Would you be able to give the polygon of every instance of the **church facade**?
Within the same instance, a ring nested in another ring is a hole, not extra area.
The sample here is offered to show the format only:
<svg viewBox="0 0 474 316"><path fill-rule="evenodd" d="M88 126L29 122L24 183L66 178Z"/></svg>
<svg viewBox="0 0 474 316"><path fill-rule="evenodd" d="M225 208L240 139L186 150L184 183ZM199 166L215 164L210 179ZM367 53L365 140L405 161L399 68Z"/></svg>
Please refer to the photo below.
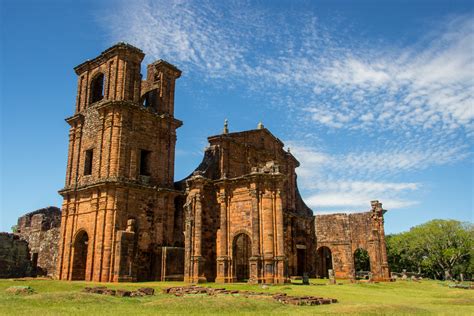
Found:
<svg viewBox="0 0 474 316"><path fill-rule="evenodd" d="M174 117L175 84L182 72L162 59L148 65L145 81L140 73L144 52L128 44L118 43L98 56L77 66L78 86L74 116L65 119L70 126L67 170L65 186L59 193L63 196L57 277L63 280L84 280L104 282L159 280L184 280L188 282L218 282L285 283L293 276L327 277L330 269L340 278L354 278L356 271L354 252L363 248L370 257L370 269L373 279L388 280L389 275L384 238L382 205L375 200L369 212L355 214L315 215L305 204L298 191L295 169L300 165L297 159L285 149L283 143L260 123L255 130L230 133L226 125L222 133L208 138L209 144L202 162L190 176L180 181L174 180L176 131L183 123Z"/></svg>

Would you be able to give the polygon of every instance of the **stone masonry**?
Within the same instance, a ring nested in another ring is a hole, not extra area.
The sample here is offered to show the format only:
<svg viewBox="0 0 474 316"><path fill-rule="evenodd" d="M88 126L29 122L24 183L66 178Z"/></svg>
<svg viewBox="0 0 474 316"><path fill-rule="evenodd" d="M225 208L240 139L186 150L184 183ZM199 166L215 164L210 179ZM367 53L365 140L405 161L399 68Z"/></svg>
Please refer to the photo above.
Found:
<svg viewBox="0 0 474 316"><path fill-rule="evenodd" d="M316 244L317 254L321 260L317 261L317 276L323 277L327 276L327 269L333 269L337 278L353 278L355 271L355 261L354 254L357 249L362 249L368 252L370 260L370 270L374 280L386 280L390 279L385 243L385 238L383 222L383 215L386 211L382 209L382 204L377 201L372 201L372 207L371 211L362 213L317 215L315 220L316 230ZM328 257L332 257L332 262L325 262Z"/></svg>
<svg viewBox="0 0 474 316"><path fill-rule="evenodd" d="M291 276L304 275L326 277L332 267L337 277L354 278L353 253L356 248L368 249L373 276L381 280L388 279L383 226L383 208L376 200L370 212L359 214L336 214L331 217L317 216L305 205L298 191L295 170L300 164L289 151L284 150L284 144L260 123L255 130L229 133L227 122L222 133L208 138L209 144L202 162L190 176L178 182L174 182L176 131L183 123L174 117L175 83L182 71L165 61L159 60L147 66L145 80L139 72L144 55L141 50L125 43L118 43L91 60L86 61L75 68L78 80L75 114L65 120L70 126L65 187L59 192L63 197L57 276L61 280L82 280L108 282L156 280L184 280L188 282L219 282L286 283Z"/></svg>
<svg viewBox="0 0 474 316"><path fill-rule="evenodd" d="M7 278L31 276L33 273L33 268L30 260L30 256L27 242L15 234L2 232L0 234L0 278Z"/></svg>
<svg viewBox="0 0 474 316"><path fill-rule="evenodd" d="M314 242L314 220L311 210L304 204L297 190L295 169L299 164L293 155L283 149L283 143L260 124L256 130L228 134L226 127L223 134L209 137L210 145L206 151L205 159L192 176L185 180L187 198L185 206L185 280L192 282L210 281L223 282L248 281L254 283L283 283L288 281L288 275L298 274L298 267L302 274L306 264L313 260L312 254L308 250ZM299 228L303 234L297 235Z"/></svg>
<svg viewBox="0 0 474 316"><path fill-rule="evenodd" d="M70 126L68 158L65 187L59 192L63 197L58 277L63 280L120 281L166 280L163 274L163 260L173 265L172 259L163 258L164 247L183 248L182 223L175 221L181 218L175 208L175 200L183 193L174 189L174 163L176 130L183 123L174 118L174 94L175 80L180 77L182 71L162 60L148 65L146 79L142 81L140 71L143 51L124 43L120 43L104 51L99 57L82 63L74 69L79 78L75 114L66 120Z"/></svg>
<svg viewBox="0 0 474 316"><path fill-rule="evenodd" d="M60 228L61 212L59 208L55 207L48 207L26 214L18 219L18 224L17 233L23 240L27 241L34 271L34 275L44 275L53 276L56 272L58 252L58 244L60 232Z"/></svg>

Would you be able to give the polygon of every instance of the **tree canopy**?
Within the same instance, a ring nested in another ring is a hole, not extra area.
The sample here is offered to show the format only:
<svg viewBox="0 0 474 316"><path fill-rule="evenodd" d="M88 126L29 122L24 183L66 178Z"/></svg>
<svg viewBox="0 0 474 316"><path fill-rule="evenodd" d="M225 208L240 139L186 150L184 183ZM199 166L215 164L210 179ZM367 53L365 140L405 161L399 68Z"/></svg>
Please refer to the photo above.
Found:
<svg viewBox="0 0 474 316"><path fill-rule="evenodd" d="M387 244L387 251L389 264L392 271L400 272L404 269L411 271L420 273L428 277L436 278L451 277L457 276L462 273L468 277L473 276L474 270L474 226L470 223L464 223L454 220L433 220L426 223L413 227L407 232L387 236L386 240Z"/></svg>

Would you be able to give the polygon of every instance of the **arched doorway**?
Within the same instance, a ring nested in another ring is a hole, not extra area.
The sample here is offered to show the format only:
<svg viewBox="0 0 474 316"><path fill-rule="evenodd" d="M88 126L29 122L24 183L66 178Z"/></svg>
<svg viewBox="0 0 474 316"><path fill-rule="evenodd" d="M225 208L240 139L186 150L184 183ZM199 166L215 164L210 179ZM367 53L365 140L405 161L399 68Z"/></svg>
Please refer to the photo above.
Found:
<svg viewBox="0 0 474 316"><path fill-rule="evenodd" d="M356 279L367 278L368 278L368 275L371 270L370 263L370 257L366 249L358 248L354 253L354 263L355 275Z"/></svg>
<svg viewBox="0 0 474 316"><path fill-rule="evenodd" d="M329 274L328 270L333 268L332 259L332 255L331 250L327 247L323 246L318 249L317 254L318 260L317 269L317 273L319 277L324 278L328 278Z"/></svg>
<svg viewBox="0 0 474 316"><path fill-rule="evenodd" d="M246 233L242 233L237 235L234 239L233 246L233 257L234 271L235 277L237 281L246 281L250 278L249 272L250 274L249 267L249 259L251 255L251 239Z"/></svg>
<svg viewBox="0 0 474 316"><path fill-rule="evenodd" d="M80 231L76 236L73 247L74 249L72 276L71 279L74 280L85 280L86 270L87 257L88 247L88 234L84 231Z"/></svg>

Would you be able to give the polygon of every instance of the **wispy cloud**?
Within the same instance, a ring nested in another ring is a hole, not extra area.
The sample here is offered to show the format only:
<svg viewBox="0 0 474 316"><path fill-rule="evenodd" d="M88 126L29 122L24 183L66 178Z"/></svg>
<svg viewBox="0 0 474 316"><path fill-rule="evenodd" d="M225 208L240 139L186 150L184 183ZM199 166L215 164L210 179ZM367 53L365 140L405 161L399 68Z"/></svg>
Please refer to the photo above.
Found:
<svg viewBox="0 0 474 316"><path fill-rule="evenodd" d="M472 143L474 112L474 23L471 17L452 17L432 26L430 31L422 35L412 44L406 46L352 39L350 30L334 21L334 25L324 25L314 13L295 10L276 12L257 6L251 6L245 1L218 2L214 1L126 1L109 13L106 22L114 40L124 40L142 48L150 59L165 58L178 65L192 81L205 80L208 85L240 85L243 93L266 100L268 106L277 107L293 113L298 125L291 121L287 134L278 136L291 140L306 134L304 145L300 142L289 142L301 163L298 173L310 205L317 207L358 207L366 205L371 198L386 198L393 207L404 207L417 202L406 196L421 189L421 184L409 182L394 183L391 178L429 167L457 162L469 156ZM343 145L319 139L317 145L313 136L328 133L347 141Z"/></svg>

